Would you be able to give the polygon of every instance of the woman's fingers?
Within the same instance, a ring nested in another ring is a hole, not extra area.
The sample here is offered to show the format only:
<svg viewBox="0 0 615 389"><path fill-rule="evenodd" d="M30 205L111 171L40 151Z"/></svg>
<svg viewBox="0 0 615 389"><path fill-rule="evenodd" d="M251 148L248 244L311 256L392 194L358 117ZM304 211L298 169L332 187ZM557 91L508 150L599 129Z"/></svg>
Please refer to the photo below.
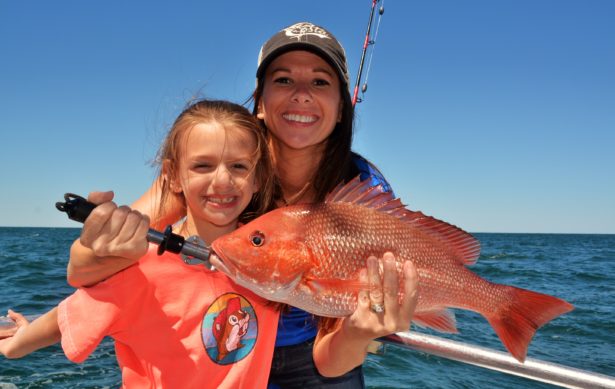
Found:
<svg viewBox="0 0 615 389"><path fill-rule="evenodd" d="M369 295L370 301L370 309L379 314L383 314L382 326L381 331L390 333L409 329L414 311L418 302L418 274L414 265L409 260L400 265L392 253L388 252L383 255L381 262L374 258L368 259L368 274L370 289ZM399 299L400 287L404 290L403 298ZM379 263L382 263L382 277L379 271ZM400 267L403 273L401 280L398 271ZM382 304L382 310L380 310L379 304Z"/></svg>
<svg viewBox="0 0 615 389"><path fill-rule="evenodd" d="M367 259L367 270L368 274L369 286L370 309L374 312L378 314L384 313L385 309L384 295L383 295L379 261L374 257L372 256Z"/></svg>
<svg viewBox="0 0 615 389"><path fill-rule="evenodd" d="M366 311L370 309L371 302L368 289L364 289L359 291L358 296L358 305L356 311ZM359 273L359 279L362 284L368 285L369 279L367 269L361 269Z"/></svg>
<svg viewBox="0 0 615 389"><path fill-rule="evenodd" d="M400 316L405 320L404 324L405 328L404 330L409 330L414 312L418 303L418 299L419 293L418 289L419 283L419 278L417 269L411 261L406 261L403 265L404 283L404 296L401 303L400 312Z"/></svg>
<svg viewBox="0 0 615 389"><path fill-rule="evenodd" d="M367 259L367 267L359 272L359 281L367 285L366 289L359 291L358 295L357 310L345 321L345 325L358 336L374 339L395 332L409 330L413 315L418 302L418 273L412 262L406 261L402 264L398 262L392 253L386 252L380 260L372 256ZM400 288L403 288L403 298L400 298Z"/></svg>
<svg viewBox="0 0 615 389"><path fill-rule="evenodd" d="M399 285L397 268L397 264L395 258L392 253L388 252L383 255L383 269L384 267L383 276L383 289L385 308L393 317L396 317L399 311L399 302L398 295Z"/></svg>

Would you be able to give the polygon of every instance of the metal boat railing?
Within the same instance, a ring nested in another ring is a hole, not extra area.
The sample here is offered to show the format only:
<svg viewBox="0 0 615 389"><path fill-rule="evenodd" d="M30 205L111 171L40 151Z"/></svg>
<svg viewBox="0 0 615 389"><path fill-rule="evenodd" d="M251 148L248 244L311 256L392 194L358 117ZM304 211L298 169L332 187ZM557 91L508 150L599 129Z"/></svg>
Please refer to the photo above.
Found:
<svg viewBox="0 0 615 389"><path fill-rule="evenodd" d="M615 377L591 372L530 358L521 363L506 353L479 346L471 345L451 340L414 332L402 332L378 339L382 342L416 350L430 354L514 375L563 387L588 389L599 388L615 389Z"/></svg>

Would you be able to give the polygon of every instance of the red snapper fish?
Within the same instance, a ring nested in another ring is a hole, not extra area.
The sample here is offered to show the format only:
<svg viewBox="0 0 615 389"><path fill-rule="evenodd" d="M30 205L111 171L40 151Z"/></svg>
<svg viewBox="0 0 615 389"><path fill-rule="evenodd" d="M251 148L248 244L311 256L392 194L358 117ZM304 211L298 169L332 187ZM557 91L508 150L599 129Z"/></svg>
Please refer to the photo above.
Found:
<svg viewBox="0 0 615 389"><path fill-rule="evenodd" d="M359 272L366 267L366 261L369 256L381 257L386 251L395 254L400 282L400 300L403 292L402 263L411 260L419 272L418 301L412 321L418 325L449 333L457 333L454 314L449 307L476 311L486 318L510 353L519 361L524 361L528 346L536 330L556 317L573 309L572 305L556 297L510 286L492 283L480 277L465 266L475 264L480 252L480 244L472 235L450 224L408 209L390 193L357 178L345 185L341 185L328 195L324 203L294 205L277 209L261 216L213 242L212 247L217 255L211 262L236 282L266 299L288 304L320 316L343 317L352 314L356 308L358 291L369 287L359 282Z"/></svg>

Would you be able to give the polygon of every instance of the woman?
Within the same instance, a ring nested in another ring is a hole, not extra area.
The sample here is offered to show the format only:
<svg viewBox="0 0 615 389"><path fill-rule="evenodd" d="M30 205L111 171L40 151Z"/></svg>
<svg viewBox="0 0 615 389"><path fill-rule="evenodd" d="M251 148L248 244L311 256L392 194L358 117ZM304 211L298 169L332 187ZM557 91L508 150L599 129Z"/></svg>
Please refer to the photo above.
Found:
<svg viewBox="0 0 615 389"><path fill-rule="evenodd" d="M257 86L253 95L255 115L266 127L275 171L280 184L276 199L278 207L290 204L319 202L340 182L349 180L358 175L391 190L376 168L364 159L351 151L353 114L349 88L349 78L344 50L334 36L324 29L310 23L297 23L275 34L261 49L257 74ZM378 272L379 264L375 258L368 258L368 277L371 288L359 296L359 306L351 316L337 320L315 318L306 312L293 308L284 311L280 319L270 379L270 383L285 387L323 387L338 388L363 387L362 365L369 343L375 338L409 328L416 300L416 272L411 264L404 265L405 297L401 303L397 302L398 280L392 255L388 254L383 257L383 283ZM122 248L131 244L130 235L122 234L121 226L130 214L107 203L104 210L113 214L103 233L82 236L73 246L68 271L69 282L75 286L90 285L132 264L131 260L120 258L116 260L101 259L105 254L121 255ZM132 206L152 216L153 224L159 226L178 220L183 211L180 205L167 207L166 212L159 212L159 191L156 185ZM106 200L100 193L90 199L96 202ZM95 254L82 246L95 248Z"/></svg>

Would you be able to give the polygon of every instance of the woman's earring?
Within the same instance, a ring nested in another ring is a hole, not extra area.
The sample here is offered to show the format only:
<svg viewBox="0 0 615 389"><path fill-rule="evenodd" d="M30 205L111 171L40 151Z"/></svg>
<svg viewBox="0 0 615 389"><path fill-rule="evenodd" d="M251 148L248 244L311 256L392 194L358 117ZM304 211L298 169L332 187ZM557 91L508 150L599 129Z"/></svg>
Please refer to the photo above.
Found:
<svg viewBox="0 0 615 389"><path fill-rule="evenodd" d="M262 104L260 101L257 107L257 113L256 115L257 119L262 120L264 120L265 116L262 109Z"/></svg>

